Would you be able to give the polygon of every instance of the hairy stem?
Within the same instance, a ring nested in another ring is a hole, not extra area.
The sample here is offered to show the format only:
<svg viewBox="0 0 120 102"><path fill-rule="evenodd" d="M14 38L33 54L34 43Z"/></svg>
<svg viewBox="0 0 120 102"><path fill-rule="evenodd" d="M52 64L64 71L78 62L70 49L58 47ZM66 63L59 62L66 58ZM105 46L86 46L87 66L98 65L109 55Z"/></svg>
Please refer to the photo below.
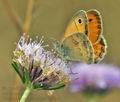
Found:
<svg viewBox="0 0 120 102"><path fill-rule="evenodd" d="M23 94L20 100L20 102L25 102L31 91L31 89L30 88L26 88L26 89Z"/></svg>

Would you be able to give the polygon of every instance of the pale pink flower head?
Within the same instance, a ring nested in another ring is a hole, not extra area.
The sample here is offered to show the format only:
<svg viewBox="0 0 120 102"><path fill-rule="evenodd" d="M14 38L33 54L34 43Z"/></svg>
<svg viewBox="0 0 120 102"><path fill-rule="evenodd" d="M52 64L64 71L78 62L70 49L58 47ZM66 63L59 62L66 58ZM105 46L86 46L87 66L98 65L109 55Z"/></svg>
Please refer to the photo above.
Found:
<svg viewBox="0 0 120 102"><path fill-rule="evenodd" d="M26 86L30 86L36 89L52 90L60 88L66 85L66 81L67 82L69 78L68 79L68 74L66 70L67 67L66 62L59 58L60 57L55 56L53 52L51 51L46 51L45 49L46 45L43 45L43 39L40 40L39 41L37 37L36 40L28 39L28 41L27 42L23 36L20 39L14 52L13 61L12 66L13 64L13 67L20 77L22 81Z"/></svg>

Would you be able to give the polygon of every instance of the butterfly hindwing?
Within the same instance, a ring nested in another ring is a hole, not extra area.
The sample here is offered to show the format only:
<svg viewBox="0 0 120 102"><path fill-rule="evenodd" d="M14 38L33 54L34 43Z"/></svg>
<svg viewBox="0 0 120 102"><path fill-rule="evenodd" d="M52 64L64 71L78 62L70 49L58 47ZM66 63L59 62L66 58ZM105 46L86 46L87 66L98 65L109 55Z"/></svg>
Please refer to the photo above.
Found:
<svg viewBox="0 0 120 102"><path fill-rule="evenodd" d="M75 33L65 39L62 43L63 43L63 45L69 49L69 55L68 55L70 59L68 60L77 61L86 61L88 63L93 63L94 62L93 55L94 57L93 53L94 51L92 50L94 50L91 43L88 38L84 33Z"/></svg>
<svg viewBox="0 0 120 102"><path fill-rule="evenodd" d="M94 57L95 61L94 59L95 63L97 63L103 59L107 52L106 48L107 50L107 44L105 39L101 34L99 41L97 43L93 45L94 49L94 51L95 55L94 53L95 59Z"/></svg>

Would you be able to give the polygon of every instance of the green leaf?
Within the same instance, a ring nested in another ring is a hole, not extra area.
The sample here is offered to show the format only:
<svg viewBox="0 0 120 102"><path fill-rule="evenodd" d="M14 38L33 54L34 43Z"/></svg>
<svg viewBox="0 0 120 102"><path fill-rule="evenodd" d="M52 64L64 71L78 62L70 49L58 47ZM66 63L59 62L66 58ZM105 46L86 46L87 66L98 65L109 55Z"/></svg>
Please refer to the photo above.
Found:
<svg viewBox="0 0 120 102"><path fill-rule="evenodd" d="M46 90L55 90L65 87L65 84L60 84L62 85L58 85L53 87L50 87Z"/></svg>
<svg viewBox="0 0 120 102"><path fill-rule="evenodd" d="M38 89L49 90L54 90L59 89L65 87L65 84L61 84L51 87L48 86L48 85L40 83L37 83L33 85L34 87L34 89Z"/></svg>
<svg viewBox="0 0 120 102"><path fill-rule="evenodd" d="M60 84L52 87L45 85L43 86L43 90L54 90L59 89L65 87L65 84Z"/></svg>
<svg viewBox="0 0 120 102"><path fill-rule="evenodd" d="M37 84L33 84L34 89L43 89L43 84L41 83L35 83Z"/></svg>

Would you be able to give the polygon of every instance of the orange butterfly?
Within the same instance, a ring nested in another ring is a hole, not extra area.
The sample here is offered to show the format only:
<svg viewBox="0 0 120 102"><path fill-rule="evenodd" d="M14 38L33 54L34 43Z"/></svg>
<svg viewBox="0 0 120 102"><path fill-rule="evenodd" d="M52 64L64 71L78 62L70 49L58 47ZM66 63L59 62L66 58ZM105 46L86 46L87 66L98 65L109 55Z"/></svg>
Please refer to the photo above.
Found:
<svg viewBox="0 0 120 102"><path fill-rule="evenodd" d="M94 10L96 9L92 9L87 11L81 10L79 11L73 16L68 25L63 38L62 40L62 44L60 46L62 45L62 53L67 52L64 56L67 56L67 60L77 61L81 61L82 60L87 62L88 63L96 63L102 60L104 57L106 53L106 50L107 46L106 41L102 34L103 33L102 18L99 12L100 11ZM57 51L57 52L61 52L60 48L57 46L56 45Z"/></svg>

